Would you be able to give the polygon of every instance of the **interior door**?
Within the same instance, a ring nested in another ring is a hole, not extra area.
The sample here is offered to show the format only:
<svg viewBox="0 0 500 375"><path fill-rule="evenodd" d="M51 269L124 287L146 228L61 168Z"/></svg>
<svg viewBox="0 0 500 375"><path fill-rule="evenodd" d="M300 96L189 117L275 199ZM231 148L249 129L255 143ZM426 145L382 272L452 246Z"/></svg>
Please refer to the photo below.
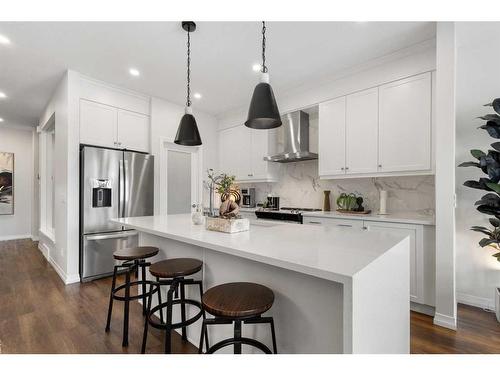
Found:
<svg viewBox="0 0 500 375"><path fill-rule="evenodd" d="M160 213L168 215L181 214L186 214L192 212L192 204L202 204L202 191L201 151L201 147L195 147L183 146L168 142L164 142L161 154L160 177L161 194L159 198L160 206Z"/></svg>
<svg viewBox="0 0 500 375"><path fill-rule="evenodd" d="M346 174L369 173L377 172L378 167L378 88L366 90L353 94L347 96L346 101Z"/></svg>
<svg viewBox="0 0 500 375"><path fill-rule="evenodd" d="M379 170L384 172L430 170L431 164L431 73L426 73L420 75L397 81L380 87L379 157Z"/></svg>
<svg viewBox="0 0 500 375"><path fill-rule="evenodd" d="M120 203L121 213L121 217L149 216L154 214L154 157L150 155L126 151L123 154L123 167L121 171L121 176L122 186L120 188L123 198Z"/></svg>

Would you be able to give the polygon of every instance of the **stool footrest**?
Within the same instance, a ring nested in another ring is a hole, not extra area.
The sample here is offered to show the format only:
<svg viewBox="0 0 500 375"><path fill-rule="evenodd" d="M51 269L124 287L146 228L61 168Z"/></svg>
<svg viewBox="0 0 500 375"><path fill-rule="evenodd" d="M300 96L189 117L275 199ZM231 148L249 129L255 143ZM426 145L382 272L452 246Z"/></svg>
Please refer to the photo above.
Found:
<svg viewBox="0 0 500 375"><path fill-rule="evenodd" d="M201 318L203 313L201 303L195 300L188 299L184 299L184 303L198 307L200 310L196 315L190 318L183 322L173 323L169 325L165 323L159 323L153 320L152 318L156 312L168 307L168 302L165 302L152 308L151 309L148 316L148 321L151 326L160 329L176 329L188 326ZM182 300L178 299L172 301L172 305L182 304Z"/></svg>
<svg viewBox="0 0 500 375"><path fill-rule="evenodd" d="M126 300L124 296L123 297L118 295L117 296L117 292L126 288L127 284L123 284L113 289L112 293L113 295L113 299L121 301L125 301ZM147 281L137 280L139 281L134 281L129 283L129 287L142 285L147 290L146 286L151 285L156 286L154 281L145 280ZM144 297L148 297L152 294L153 294L157 291L156 287L151 290L146 292L131 296L129 296L129 300L134 300L139 299Z"/></svg>

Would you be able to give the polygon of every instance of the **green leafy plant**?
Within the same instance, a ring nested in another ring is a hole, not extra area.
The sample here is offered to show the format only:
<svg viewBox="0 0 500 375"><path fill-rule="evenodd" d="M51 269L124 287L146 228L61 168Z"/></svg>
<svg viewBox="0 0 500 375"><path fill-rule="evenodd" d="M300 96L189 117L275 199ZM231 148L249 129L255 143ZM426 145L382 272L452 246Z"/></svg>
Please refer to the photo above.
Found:
<svg viewBox="0 0 500 375"><path fill-rule="evenodd" d="M208 169L207 172L208 180L207 185L212 188L217 190L217 191L221 196L225 194L229 194L233 185L235 181L235 176L231 175L228 175L224 173L219 174L215 174L214 169Z"/></svg>
<svg viewBox="0 0 500 375"><path fill-rule="evenodd" d="M488 219L493 228L489 228L482 226L474 226L470 229L488 236L479 241L480 247L493 247L496 251L500 250L500 146L500 142L495 142L491 144L492 149L486 152L476 149L471 150L470 153L477 160L461 163L458 167L475 167L480 169L488 176L480 178L476 181L470 180L464 182L464 186L476 189L488 191L475 203L476 209L480 212L494 217ZM491 138L500 139L500 98L495 98L493 102L485 105L493 107L496 114L488 114L479 118L485 121L479 128L487 131ZM492 255L500 262L500 251Z"/></svg>

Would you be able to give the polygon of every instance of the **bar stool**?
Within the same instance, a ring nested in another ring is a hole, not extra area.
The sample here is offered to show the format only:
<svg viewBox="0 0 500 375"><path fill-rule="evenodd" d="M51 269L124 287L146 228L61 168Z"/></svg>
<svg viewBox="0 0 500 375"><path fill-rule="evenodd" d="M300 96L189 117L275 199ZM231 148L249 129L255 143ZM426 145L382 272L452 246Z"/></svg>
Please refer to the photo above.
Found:
<svg viewBox="0 0 500 375"><path fill-rule="evenodd" d="M271 308L274 300L274 295L272 290L262 285L253 283L243 282L236 282L216 286L206 291L202 298L203 309L215 317L203 320L199 348L200 355L203 350L203 337L207 335L207 325L230 324L234 324L234 334L233 338L225 339L215 344L211 347L207 346L206 354L210 354L228 345L234 345L234 354L241 354L241 345L246 344L255 347L268 354L272 354L271 350L264 344L254 339L243 337L241 332L242 324L254 324L265 323L270 324L274 354L277 354L277 349L273 318L260 316Z"/></svg>
<svg viewBox="0 0 500 375"><path fill-rule="evenodd" d="M123 262L114 266L114 270L108 310L107 322L105 330L107 333L110 329L113 304L114 300L124 301L124 307L123 336L122 346L128 346L129 309L130 301L142 298L143 302L143 315L146 315L146 300L152 291L147 292L145 287L153 282L146 279L146 268L151 264L145 260L158 254L159 250L157 247L142 246L144 247L125 248L118 250L113 254L114 259ZM116 288L116 278L119 271L125 271L125 282ZM142 268L142 280L130 281L130 276L133 271L137 277L139 268ZM130 288L137 285L142 287L141 293L134 295L130 295ZM124 296L118 295L124 289Z"/></svg>
<svg viewBox="0 0 500 375"><path fill-rule="evenodd" d="M157 262L151 265L149 270L152 276L156 277L156 282L151 283L149 295L143 336L142 353L145 353L149 325L160 330L165 330L165 354L171 353L171 335L172 331L178 328L182 328L182 339L187 341L187 326L192 324L205 315L200 301L185 298L185 285L199 285L200 300L203 293L203 286L201 280L187 279L185 278L198 272L202 269L203 262L197 259L189 258L175 258ZM172 323L172 314L173 306L179 304L181 308L181 321L177 323ZM199 310L196 315L186 320L186 305L196 306ZM162 303L161 292L161 286L169 286L167 293L167 301ZM152 297L156 292L158 300L158 306L151 308L152 301ZM158 312L160 316L160 322L152 317ZM166 320L164 320L163 309L166 309ZM205 335L206 343L208 347L208 335Z"/></svg>

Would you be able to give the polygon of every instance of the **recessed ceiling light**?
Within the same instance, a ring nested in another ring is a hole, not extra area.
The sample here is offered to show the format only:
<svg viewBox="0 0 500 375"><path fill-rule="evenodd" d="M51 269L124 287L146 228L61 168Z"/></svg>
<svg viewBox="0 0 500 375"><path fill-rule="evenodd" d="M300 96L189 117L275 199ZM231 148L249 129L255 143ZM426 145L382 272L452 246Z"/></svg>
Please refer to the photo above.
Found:
<svg viewBox="0 0 500 375"><path fill-rule="evenodd" d="M254 64L252 67L253 71L258 72L261 70L261 65L259 64Z"/></svg>
<svg viewBox="0 0 500 375"><path fill-rule="evenodd" d="M0 44L2 44L7 45L11 43L10 39L5 36L0 34Z"/></svg>
<svg viewBox="0 0 500 375"><path fill-rule="evenodd" d="M4 122L4 119L2 118L0 118L0 122Z"/></svg>
<svg viewBox="0 0 500 375"><path fill-rule="evenodd" d="M202 97L203 96L199 93L194 93L193 96L195 99L201 99Z"/></svg>
<svg viewBox="0 0 500 375"><path fill-rule="evenodd" d="M0 99L5 99L7 96L4 92L0 92Z"/></svg>
<svg viewBox="0 0 500 375"><path fill-rule="evenodd" d="M138 70L134 68L130 68L129 71L129 73L133 76L139 76L140 74L139 70Z"/></svg>

